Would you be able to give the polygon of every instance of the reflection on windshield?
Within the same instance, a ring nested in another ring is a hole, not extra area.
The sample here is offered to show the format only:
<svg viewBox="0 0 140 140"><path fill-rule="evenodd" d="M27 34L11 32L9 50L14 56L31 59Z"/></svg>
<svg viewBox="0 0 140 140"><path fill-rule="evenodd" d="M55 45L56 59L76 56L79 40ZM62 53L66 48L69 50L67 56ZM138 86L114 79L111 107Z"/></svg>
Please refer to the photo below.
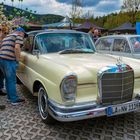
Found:
<svg viewBox="0 0 140 140"><path fill-rule="evenodd" d="M59 52L65 50L72 49L76 49L80 50L80 48L83 52L85 50L87 52L92 52L90 51L94 52L95 50L93 43L90 38L89 35L85 34L77 33L44 33L46 34L41 34L37 36L36 41L36 42L38 45L39 49L42 54L46 53L50 53Z"/></svg>
<svg viewBox="0 0 140 140"><path fill-rule="evenodd" d="M140 53L140 37L131 37L130 40L131 44L134 49L135 54L136 53Z"/></svg>

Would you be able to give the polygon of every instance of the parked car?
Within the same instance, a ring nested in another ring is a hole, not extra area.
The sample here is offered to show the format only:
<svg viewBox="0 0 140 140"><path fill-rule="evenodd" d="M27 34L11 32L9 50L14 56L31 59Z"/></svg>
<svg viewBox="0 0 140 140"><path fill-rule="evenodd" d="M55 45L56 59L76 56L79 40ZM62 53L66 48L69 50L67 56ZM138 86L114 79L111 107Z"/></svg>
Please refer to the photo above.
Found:
<svg viewBox="0 0 140 140"><path fill-rule="evenodd" d="M97 51L101 53L108 53L108 54L124 56L129 57L136 58L140 59L140 35L111 35L109 36L105 36L98 39L95 44Z"/></svg>
<svg viewBox="0 0 140 140"><path fill-rule="evenodd" d="M69 30L49 30L45 31L34 31L30 32L28 37L25 41L22 49L19 70L18 68L17 74L17 78L30 90L32 94L38 96L38 104L40 115L43 121L51 124L54 120L63 121L73 121L97 117L104 116L112 116L121 114L137 110L140 108L140 98L139 100L140 92L140 66L140 61L136 59L125 58L121 60L112 56L112 57L105 55L96 53L94 45L91 38L90 38L89 34L81 32Z"/></svg>

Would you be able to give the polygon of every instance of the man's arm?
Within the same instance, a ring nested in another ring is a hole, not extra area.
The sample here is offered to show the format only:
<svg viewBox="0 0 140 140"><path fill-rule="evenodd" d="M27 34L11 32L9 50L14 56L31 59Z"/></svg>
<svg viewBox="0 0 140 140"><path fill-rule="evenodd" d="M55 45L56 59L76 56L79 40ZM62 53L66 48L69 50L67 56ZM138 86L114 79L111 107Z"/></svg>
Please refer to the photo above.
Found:
<svg viewBox="0 0 140 140"><path fill-rule="evenodd" d="M15 47L15 51L16 61L19 61L20 57L21 50L20 45L21 44L16 44Z"/></svg>

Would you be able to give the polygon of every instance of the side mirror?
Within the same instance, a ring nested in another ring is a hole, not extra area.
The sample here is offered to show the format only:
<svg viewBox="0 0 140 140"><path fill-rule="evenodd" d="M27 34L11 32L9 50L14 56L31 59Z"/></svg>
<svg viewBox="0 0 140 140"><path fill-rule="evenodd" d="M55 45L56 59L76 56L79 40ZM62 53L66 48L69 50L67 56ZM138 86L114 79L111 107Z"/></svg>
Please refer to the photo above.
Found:
<svg viewBox="0 0 140 140"><path fill-rule="evenodd" d="M32 51L32 54L37 56L38 59L39 57L40 51L36 49Z"/></svg>

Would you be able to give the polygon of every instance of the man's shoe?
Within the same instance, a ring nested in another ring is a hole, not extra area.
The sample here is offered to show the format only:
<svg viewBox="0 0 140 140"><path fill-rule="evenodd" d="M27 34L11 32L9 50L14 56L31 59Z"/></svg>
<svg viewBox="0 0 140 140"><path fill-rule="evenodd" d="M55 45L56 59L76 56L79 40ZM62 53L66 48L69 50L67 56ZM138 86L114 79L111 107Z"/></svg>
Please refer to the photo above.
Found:
<svg viewBox="0 0 140 140"><path fill-rule="evenodd" d="M6 107L5 105L0 105L0 110L4 110Z"/></svg>
<svg viewBox="0 0 140 140"><path fill-rule="evenodd" d="M8 95L6 93L1 90L0 91L0 96L3 96Z"/></svg>
<svg viewBox="0 0 140 140"><path fill-rule="evenodd" d="M21 103L25 102L25 99L22 99L21 98L17 99L15 102L11 102L12 105L17 105Z"/></svg>

